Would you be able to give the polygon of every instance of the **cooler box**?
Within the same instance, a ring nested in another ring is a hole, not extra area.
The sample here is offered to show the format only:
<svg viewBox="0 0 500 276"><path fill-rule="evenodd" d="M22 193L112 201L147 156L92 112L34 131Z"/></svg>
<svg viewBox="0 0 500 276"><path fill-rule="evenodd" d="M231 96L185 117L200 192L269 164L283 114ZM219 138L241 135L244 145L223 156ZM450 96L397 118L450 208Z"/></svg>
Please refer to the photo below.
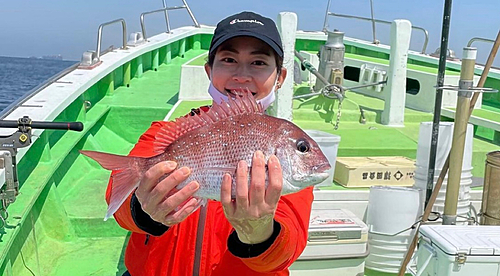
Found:
<svg viewBox="0 0 500 276"><path fill-rule="evenodd" d="M412 186L414 183L415 161L406 157L398 156L391 156L387 157L341 157L337 158L337 163L335 167L334 180L341 185L348 187L369 187L375 185L400 186Z"/></svg>
<svg viewBox="0 0 500 276"><path fill-rule="evenodd" d="M330 210L312 210L309 228L309 235L306 248L298 259L290 268L290 274L294 276L307 276L311 275L318 276L336 275L345 276L351 276L364 275L364 265L365 259L368 254L367 244L368 234L368 228L362 221L349 211L344 209L332 209Z"/></svg>
<svg viewBox="0 0 500 276"><path fill-rule="evenodd" d="M321 183L317 184L316 186L333 186L333 177L336 165L337 153L340 140L340 136L322 131L316 130L305 130L306 133L318 144L320 148L327 158L331 166L331 170L329 172L329 177Z"/></svg>
<svg viewBox="0 0 500 276"><path fill-rule="evenodd" d="M420 227L419 236L420 234L419 247L417 253L417 272L424 276L500 276L500 226L464 226L442 225L424 225Z"/></svg>

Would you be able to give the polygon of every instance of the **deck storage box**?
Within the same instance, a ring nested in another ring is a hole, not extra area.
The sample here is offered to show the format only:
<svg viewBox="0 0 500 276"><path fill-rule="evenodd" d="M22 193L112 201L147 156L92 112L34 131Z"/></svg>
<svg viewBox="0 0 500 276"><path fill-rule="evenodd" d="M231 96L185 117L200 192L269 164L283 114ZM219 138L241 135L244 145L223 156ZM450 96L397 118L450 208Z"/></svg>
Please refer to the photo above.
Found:
<svg viewBox="0 0 500 276"><path fill-rule="evenodd" d="M417 253L417 272L422 272L421 276L468 276L472 275L477 276L500 276L500 226L465 226L443 225L425 225L420 227L419 234L419 247Z"/></svg>
<svg viewBox="0 0 500 276"><path fill-rule="evenodd" d="M347 187L369 187L375 185L402 186L412 186L414 183L415 161L406 157L394 156L388 157L338 157L336 166L335 167L334 180L338 183Z"/></svg>
<svg viewBox="0 0 500 276"><path fill-rule="evenodd" d="M312 210L309 228L309 235L306 248L298 259L290 268L290 272L292 276L307 276L311 275L318 276L342 275L349 276L363 275L365 258L368 254L367 244L368 234L368 227L362 221L349 211L344 209L330 209L328 210Z"/></svg>

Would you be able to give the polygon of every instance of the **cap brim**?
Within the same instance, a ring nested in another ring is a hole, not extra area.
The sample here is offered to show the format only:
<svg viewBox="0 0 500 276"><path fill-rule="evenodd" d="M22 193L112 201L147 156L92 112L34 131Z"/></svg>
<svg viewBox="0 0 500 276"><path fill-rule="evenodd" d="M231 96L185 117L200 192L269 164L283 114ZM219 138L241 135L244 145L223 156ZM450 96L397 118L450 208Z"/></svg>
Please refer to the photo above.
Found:
<svg viewBox="0 0 500 276"><path fill-rule="evenodd" d="M232 32L234 33L227 34L219 38L211 47L211 49L209 53L210 54L216 49L223 43L228 40L235 37L242 36L248 36L253 37L259 39L263 41L267 44L281 57L283 57L283 51L273 40L266 36L261 34L251 32L243 31L239 31L237 32Z"/></svg>

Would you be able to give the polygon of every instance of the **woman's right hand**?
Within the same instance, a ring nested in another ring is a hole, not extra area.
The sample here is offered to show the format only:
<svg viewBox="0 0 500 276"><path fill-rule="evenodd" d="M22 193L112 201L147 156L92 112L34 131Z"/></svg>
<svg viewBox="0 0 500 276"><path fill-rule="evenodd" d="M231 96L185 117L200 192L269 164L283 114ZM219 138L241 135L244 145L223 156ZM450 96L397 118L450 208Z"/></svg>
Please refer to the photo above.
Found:
<svg viewBox="0 0 500 276"><path fill-rule="evenodd" d="M194 180L180 190L176 189L177 185L187 179L191 170L187 167L182 167L176 171L177 163L173 161L165 161L157 164L150 168L145 174L135 193L138 200L143 210L154 220L167 226L171 226L180 223L190 214L191 214L198 204L198 200L192 197L194 193L198 190L199 184ZM169 175L160 181L159 180L167 174Z"/></svg>

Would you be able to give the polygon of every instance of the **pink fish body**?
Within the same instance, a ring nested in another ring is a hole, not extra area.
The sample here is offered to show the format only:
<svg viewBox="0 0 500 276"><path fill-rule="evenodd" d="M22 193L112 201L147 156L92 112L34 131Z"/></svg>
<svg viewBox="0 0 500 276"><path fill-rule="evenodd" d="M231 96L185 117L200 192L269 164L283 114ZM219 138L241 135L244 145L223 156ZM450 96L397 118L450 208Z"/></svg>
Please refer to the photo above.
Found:
<svg viewBox="0 0 500 276"><path fill-rule="evenodd" d="M105 220L112 215L139 184L145 172L157 163L169 160L178 162L179 167L184 166L190 167L192 172L188 179L177 186L179 190L194 179L201 185L194 196L204 199L220 200L220 190L223 174L228 173L234 176L237 164L241 160L246 160L250 165L255 151L259 150L263 152L266 160L273 154L279 159L283 172L283 185L282 194L288 194L322 182L327 178L331 166L315 141L297 126L286 120L265 115L260 104L257 104L252 95L248 93L240 97L213 106L208 112L202 112L198 115L178 118L161 129L155 137L155 151L158 155L148 158L122 156L98 152L81 150L81 153L94 159L107 169L123 171L114 175L110 202ZM233 181L233 194L235 185Z"/></svg>

